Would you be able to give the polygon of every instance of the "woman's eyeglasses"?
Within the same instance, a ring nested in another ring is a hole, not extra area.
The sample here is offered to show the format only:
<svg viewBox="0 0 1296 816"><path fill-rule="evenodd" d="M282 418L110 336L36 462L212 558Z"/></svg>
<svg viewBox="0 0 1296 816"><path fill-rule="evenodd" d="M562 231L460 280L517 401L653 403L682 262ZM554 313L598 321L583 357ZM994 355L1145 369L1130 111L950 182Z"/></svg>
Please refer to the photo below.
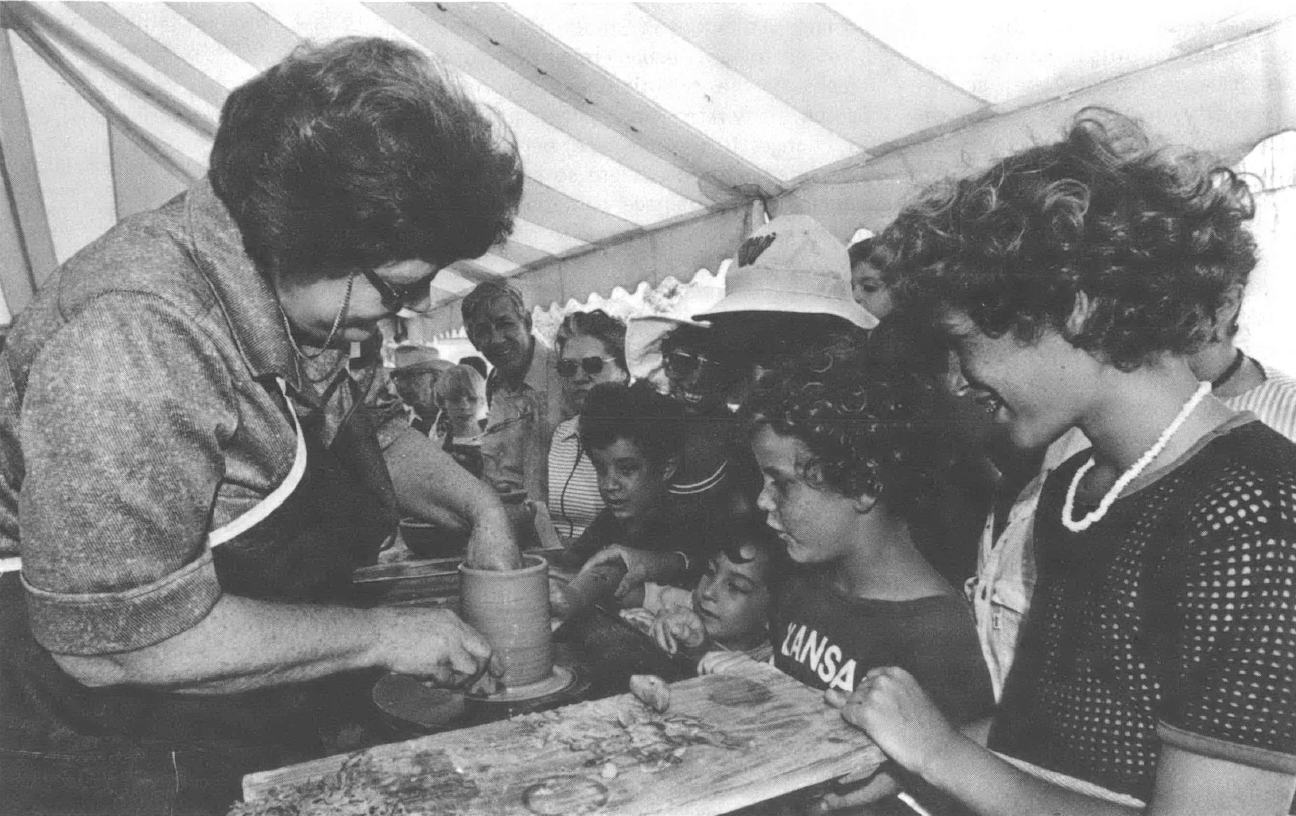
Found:
<svg viewBox="0 0 1296 816"><path fill-rule="evenodd" d="M360 268L361 273L375 290L379 293L383 306L390 311L397 312L429 297L430 283L440 269L422 279L406 284L394 284L385 280L372 269Z"/></svg>
<svg viewBox="0 0 1296 816"><path fill-rule="evenodd" d="M718 362L708 357L683 351L677 350L664 355L663 363L668 375L680 378L688 377L700 369L710 367L714 368L719 366Z"/></svg>
<svg viewBox="0 0 1296 816"><path fill-rule="evenodd" d="M572 377L576 374L578 367L590 376L595 376L602 372L606 364L616 361L612 359L595 356L590 356L579 360L566 358L558 360L556 367L559 375L568 378Z"/></svg>

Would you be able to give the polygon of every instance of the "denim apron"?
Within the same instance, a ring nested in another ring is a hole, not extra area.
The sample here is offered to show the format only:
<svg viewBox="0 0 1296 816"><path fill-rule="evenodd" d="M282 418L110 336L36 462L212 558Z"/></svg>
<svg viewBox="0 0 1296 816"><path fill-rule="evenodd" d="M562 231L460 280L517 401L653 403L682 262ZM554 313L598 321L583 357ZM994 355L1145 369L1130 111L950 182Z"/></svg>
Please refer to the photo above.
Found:
<svg viewBox="0 0 1296 816"><path fill-rule="evenodd" d="M366 723L369 673L352 673L301 683L228 695L184 695L134 688L89 689L65 674L32 636L18 573L0 576L0 789L0 812L32 814L223 814L241 795L242 775L324 755L326 735ZM221 589L234 595L279 602L348 604L354 600L350 576L355 567L373 562L383 541L394 532L396 520L394 492L366 410L353 410L340 424L330 444L324 445L321 415L295 420L298 455L288 478L254 509L208 536Z"/></svg>

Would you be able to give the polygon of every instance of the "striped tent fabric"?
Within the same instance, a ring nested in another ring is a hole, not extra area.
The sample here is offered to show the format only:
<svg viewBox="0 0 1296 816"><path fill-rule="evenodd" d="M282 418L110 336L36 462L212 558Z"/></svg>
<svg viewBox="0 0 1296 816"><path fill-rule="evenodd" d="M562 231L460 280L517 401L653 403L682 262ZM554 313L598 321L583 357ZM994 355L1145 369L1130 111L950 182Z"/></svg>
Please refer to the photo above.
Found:
<svg viewBox="0 0 1296 816"><path fill-rule="evenodd" d="M221 104L230 90L284 57L297 43L353 35L383 36L408 43L444 61L476 99L496 110L516 133L527 173L525 194L513 236L481 258L458 263L435 278L427 331L452 330L458 323L457 301L478 282L508 275L537 307L715 269L763 213L810 211L845 241L859 226L879 230L920 184L1059 133L1070 114L1085 104L1106 104L1143 118L1151 131L1237 159L1263 137L1296 123L1296 13L1287 2L1135 4L1098 0L1090 4L913 2L773 3L381 3L272 1L251 3L0 2L0 148L7 194L0 205L0 286L9 315L20 310L45 274L119 219L165 201L204 172Z"/></svg>

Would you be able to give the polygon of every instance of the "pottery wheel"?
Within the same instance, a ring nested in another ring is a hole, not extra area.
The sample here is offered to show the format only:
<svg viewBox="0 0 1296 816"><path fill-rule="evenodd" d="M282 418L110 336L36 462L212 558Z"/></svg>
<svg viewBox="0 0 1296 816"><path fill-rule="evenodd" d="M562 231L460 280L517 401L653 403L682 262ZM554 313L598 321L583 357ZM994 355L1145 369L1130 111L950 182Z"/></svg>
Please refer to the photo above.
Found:
<svg viewBox="0 0 1296 816"><path fill-rule="evenodd" d="M473 701L481 703L510 703L533 700L569 690L576 682L576 674L572 669L559 665L554 665L552 673L549 677L530 684L508 687L502 691L485 697L474 697Z"/></svg>

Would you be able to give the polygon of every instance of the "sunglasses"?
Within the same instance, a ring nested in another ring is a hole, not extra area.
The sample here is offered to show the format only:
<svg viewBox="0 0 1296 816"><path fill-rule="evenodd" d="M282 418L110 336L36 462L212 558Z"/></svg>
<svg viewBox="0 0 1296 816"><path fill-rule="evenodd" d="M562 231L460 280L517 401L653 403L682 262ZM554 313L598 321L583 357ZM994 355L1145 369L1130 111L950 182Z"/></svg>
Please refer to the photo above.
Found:
<svg viewBox="0 0 1296 816"><path fill-rule="evenodd" d="M422 279L407 284L393 284L383 279L373 269L361 268L361 273L373 288L379 293L383 306L390 311L397 312L428 297L430 282L440 270L438 269Z"/></svg>
<svg viewBox="0 0 1296 816"><path fill-rule="evenodd" d="M708 357L677 350L664 355L663 362L668 374L678 377L686 377L705 367L719 367L719 363Z"/></svg>
<svg viewBox="0 0 1296 816"><path fill-rule="evenodd" d="M616 361L612 359L595 356L590 356L579 360L573 359L561 359L557 361L556 367L559 375L568 378L575 375L579 366L588 376L595 376L602 372L606 364Z"/></svg>

